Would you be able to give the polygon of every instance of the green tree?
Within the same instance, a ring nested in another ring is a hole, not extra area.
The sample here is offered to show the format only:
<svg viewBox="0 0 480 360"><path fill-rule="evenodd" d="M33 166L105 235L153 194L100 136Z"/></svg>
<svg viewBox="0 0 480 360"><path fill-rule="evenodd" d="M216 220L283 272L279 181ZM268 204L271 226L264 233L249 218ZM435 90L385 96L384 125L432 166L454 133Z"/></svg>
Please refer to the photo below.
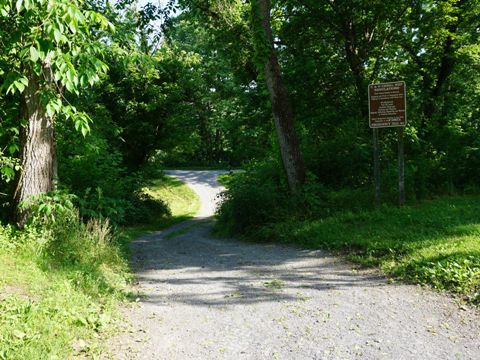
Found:
<svg viewBox="0 0 480 360"><path fill-rule="evenodd" d="M57 174L54 128L54 118L72 119L77 129L85 135L89 128L89 117L79 112L65 101L64 92L79 95L83 89L99 80L99 75L107 70L106 66L97 56L101 51L102 46L98 40L104 30L112 30L112 26L105 17L94 11L88 9L82 1L41 1L25 0L11 1L1 0L0 5L0 37L3 47L2 60L10 65L1 89L6 94L18 95L20 104L17 116L17 126L21 127L20 148L20 157L21 169L17 177L14 199L16 221L23 226L29 214L25 207L21 209L17 206L33 195L50 191L54 188Z"/></svg>
<svg viewBox="0 0 480 360"><path fill-rule="evenodd" d="M271 148L270 140L272 129L268 105L268 93L263 82L259 82L258 74L253 61L253 48L248 26L248 12L242 10L221 26L204 26L206 21L186 11L172 21L166 32L167 43L162 50L171 53L171 57L177 59L177 83L184 93L182 101L170 118L168 131L171 147L178 156L195 162L209 165L222 163L237 166L250 159L263 157Z"/></svg>

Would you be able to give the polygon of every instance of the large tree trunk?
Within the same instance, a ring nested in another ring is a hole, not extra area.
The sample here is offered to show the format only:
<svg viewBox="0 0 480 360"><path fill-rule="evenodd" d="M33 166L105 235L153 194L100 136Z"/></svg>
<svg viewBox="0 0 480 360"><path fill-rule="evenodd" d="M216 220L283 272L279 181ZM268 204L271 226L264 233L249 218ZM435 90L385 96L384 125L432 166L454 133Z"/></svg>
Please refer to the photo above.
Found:
<svg viewBox="0 0 480 360"><path fill-rule="evenodd" d="M56 176L56 157L54 136L53 119L46 114L45 106L41 101L41 96L40 79L31 69L29 72L29 83L22 95L22 118L28 123L23 127L21 138L22 143L21 164L22 168L17 180L16 189L14 195L14 212L15 220L19 226L23 226L27 220L29 212L28 207L23 207L19 208L18 205L26 200L33 195L47 192L53 189Z"/></svg>
<svg viewBox="0 0 480 360"><path fill-rule="evenodd" d="M305 180L305 169L303 159L301 155L298 138L295 130L293 112L288 93L282 77L281 69L278 60L276 52L273 45L273 37L270 22L270 11L271 7L270 0L255 0L257 4L258 14L253 14L259 16L265 39L261 39L260 53L265 46L266 54L266 62L264 68L266 81L272 105L272 110L283 163L290 189L295 193L299 191Z"/></svg>

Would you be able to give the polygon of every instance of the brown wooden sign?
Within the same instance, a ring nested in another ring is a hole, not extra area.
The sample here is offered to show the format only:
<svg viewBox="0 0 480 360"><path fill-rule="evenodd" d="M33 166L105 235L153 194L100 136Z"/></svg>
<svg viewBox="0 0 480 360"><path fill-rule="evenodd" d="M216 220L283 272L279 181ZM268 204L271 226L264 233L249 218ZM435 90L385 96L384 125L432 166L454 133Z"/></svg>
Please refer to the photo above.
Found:
<svg viewBox="0 0 480 360"><path fill-rule="evenodd" d="M371 128L398 127L402 127L406 125L406 87L404 81L400 81L396 82L373 84L369 85L368 98L369 96L369 124Z"/></svg>

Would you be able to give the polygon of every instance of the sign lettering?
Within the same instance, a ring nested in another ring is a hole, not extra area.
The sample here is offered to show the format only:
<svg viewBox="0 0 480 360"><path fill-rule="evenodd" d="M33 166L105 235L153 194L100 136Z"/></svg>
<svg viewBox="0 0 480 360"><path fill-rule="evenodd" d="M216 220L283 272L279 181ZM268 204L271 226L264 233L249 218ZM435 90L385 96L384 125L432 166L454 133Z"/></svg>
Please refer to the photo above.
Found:
<svg viewBox="0 0 480 360"><path fill-rule="evenodd" d="M369 99L369 124L371 128L396 127L402 127L406 125L406 87L404 81L397 81L399 82L394 82L369 85L369 89L368 93Z"/></svg>

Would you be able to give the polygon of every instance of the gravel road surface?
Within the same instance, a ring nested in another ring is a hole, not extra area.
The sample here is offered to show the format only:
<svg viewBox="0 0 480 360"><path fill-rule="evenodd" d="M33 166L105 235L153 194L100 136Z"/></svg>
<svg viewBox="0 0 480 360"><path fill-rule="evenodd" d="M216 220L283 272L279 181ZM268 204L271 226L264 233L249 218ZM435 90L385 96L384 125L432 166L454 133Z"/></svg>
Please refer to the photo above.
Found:
<svg viewBox="0 0 480 360"><path fill-rule="evenodd" d="M115 359L331 359L413 359L417 360L480 359L480 315L478 311L466 306L461 306L448 296L415 286L390 283L375 271L356 270L353 265L322 251L312 251L277 245L247 243L230 239L217 239L209 235L213 220L204 217L212 214L215 196L222 187L215 181L218 171L177 171L168 173L191 185L204 202L198 218L177 225L164 231L142 237L132 243L133 265L137 273L139 290L144 296L137 304L125 310L128 325L124 334L112 340L110 356Z"/></svg>

